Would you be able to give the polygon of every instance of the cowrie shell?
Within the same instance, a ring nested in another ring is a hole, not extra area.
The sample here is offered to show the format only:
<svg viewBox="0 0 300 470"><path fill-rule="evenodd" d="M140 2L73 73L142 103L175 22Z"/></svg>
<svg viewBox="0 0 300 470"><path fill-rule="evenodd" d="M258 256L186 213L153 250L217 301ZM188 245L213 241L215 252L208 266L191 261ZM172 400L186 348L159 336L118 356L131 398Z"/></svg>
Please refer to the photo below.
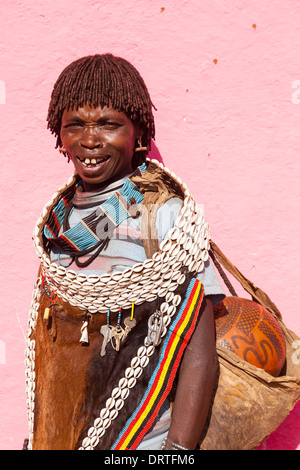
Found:
<svg viewBox="0 0 300 470"><path fill-rule="evenodd" d="M117 388L114 388L112 392L112 396L114 399L118 398L121 394L121 389L119 387L115 387Z"/></svg>
<svg viewBox="0 0 300 470"><path fill-rule="evenodd" d="M141 346L138 350L137 355L139 358L143 357L146 353L147 350L145 346Z"/></svg>
<svg viewBox="0 0 300 470"><path fill-rule="evenodd" d="M136 384L136 379L133 377L131 377L128 381L128 388L133 388Z"/></svg>
<svg viewBox="0 0 300 470"><path fill-rule="evenodd" d="M183 227L185 223L185 219L184 216L180 215L176 218L175 222L175 226L180 227L178 228L182 228Z"/></svg>
<svg viewBox="0 0 300 470"><path fill-rule="evenodd" d="M132 272L137 273L141 273L139 272L143 271L144 267L143 263L139 263L133 266L135 267L132 268Z"/></svg>
<svg viewBox="0 0 300 470"><path fill-rule="evenodd" d="M145 368L148 365L149 361L149 357L147 356L143 356L141 359L140 364L141 362L141 367Z"/></svg>
<svg viewBox="0 0 300 470"><path fill-rule="evenodd" d="M62 266L59 266L57 269L57 274L60 276L65 276L66 272L66 268Z"/></svg>
<svg viewBox="0 0 300 470"><path fill-rule="evenodd" d="M110 411L110 419L111 421L115 419L116 419L116 418L118 415L118 411L115 409L114 409Z"/></svg>
<svg viewBox="0 0 300 470"><path fill-rule="evenodd" d="M133 269L129 268L123 271L123 277L127 278L131 277L132 273L132 270Z"/></svg>
<svg viewBox="0 0 300 470"><path fill-rule="evenodd" d="M104 274L100 276L99 281L100 281L105 284L109 281L111 280L111 275L105 274Z"/></svg>
<svg viewBox="0 0 300 470"><path fill-rule="evenodd" d="M91 438L97 434L97 431L95 427L93 427L89 429L88 433L88 437Z"/></svg>
<svg viewBox="0 0 300 470"><path fill-rule="evenodd" d="M171 279L168 279L166 280L161 283L161 287L163 288L167 288L170 284L171 283Z"/></svg>
<svg viewBox="0 0 300 470"><path fill-rule="evenodd" d="M94 422L94 427L98 428L101 427L102 427L103 423L103 419L99 417L100 418L96 418Z"/></svg>
<svg viewBox="0 0 300 470"><path fill-rule="evenodd" d="M100 416L103 420L103 421L108 418L109 414L109 410L105 408L101 410L100 415Z"/></svg>
<svg viewBox="0 0 300 470"><path fill-rule="evenodd" d="M151 357L150 356L155 352L155 347L153 345L149 345L147 348L147 354L146 352L147 356Z"/></svg>
<svg viewBox="0 0 300 470"><path fill-rule="evenodd" d="M182 275L178 278L177 283L180 285L184 283L186 278L187 277L183 274L180 274Z"/></svg>
<svg viewBox="0 0 300 470"><path fill-rule="evenodd" d="M99 442L99 438L98 436L94 436L91 440L91 444L89 444L93 447L96 447L97 446Z"/></svg>
<svg viewBox="0 0 300 470"><path fill-rule="evenodd" d="M194 261L192 261L188 267L188 268L190 272L196 271L196 268L198 263L195 259Z"/></svg>
<svg viewBox="0 0 300 470"><path fill-rule="evenodd" d="M176 240L177 240L181 232L179 228L175 226L169 233L169 238L170 238L175 241Z"/></svg>
<svg viewBox="0 0 300 470"><path fill-rule="evenodd" d="M96 275L92 274L93 275L90 275L86 278L87 282L92 283L90 284L94 284L99 281L100 277ZM80 276L77 276L77 280L78 278Z"/></svg>
<svg viewBox="0 0 300 470"><path fill-rule="evenodd" d="M105 431L106 430L102 427L100 428L98 428L97 431L97 435L99 438L99 439L104 435Z"/></svg>
<svg viewBox="0 0 300 470"><path fill-rule="evenodd" d="M140 364L140 358L136 356L136 357L133 358L131 362L131 367L134 368L138 367Z"/></svg>
<svg viewBox="0 0 300 470"><path fill-rule="evenodd" d="M166 239L165 240L161 242L160 246L160 250L165 251L163 252L168 252L170 249L172 245L172 240L168 238Z"/></svg>
<svg viewBox="0 0 300 470"><path fill-rule="evenodd" d="M88 311L93 314L98 312L98 308L96 307L90 307L89 306Z"/></svg>
<svg viewBox="0 0 300 470"><path fill-rule="evenodd" d="M161 269L161 274L163 274L165 279L167 279L167 276L171 276L172 274L172 272L170 270L170 263L165 262L165 259L164 262L165 263L167 264L163 264L162 268Z"/></svg>
<svg viewBox="0 0 300 470"><path fill-rule="evenodd" d="M125 375L126 379L130 380L129 379L134 375L134 369L132 367L128 367L125 371ZM128 380L126 385L127 387L128 385Z"/></svg>
<svg viewBox="0 0 300 470"><path fill-rule="evenodd" d="M168 302L163 302L160 307L161 314L162 312L163 314L166 313L166 312L168 308L169 307Z"/></svg>
<svg viewBox="0 0 300 470"><path fill-rule="evenodd" d="M49 268L50 273L54 274L55 273L57 272L58 267L56 265L52 264L51 264ZM74 273L75 275L76 277L76 273Z"/></svg>
<svg viewBox="0 0 300 470"><path fill-rule="evenodd" d="M158 295L159 297L163 297L167 294L168 290L168 288L166 287L162 287L164 288L160 288L158 291ZM155 300L155 299L156 298L152 299Z"/></svg>
<svg viewBox="0 0 300 470"><path fill-rule="evenodd" d="M109 411L111 409L115 406L115 402L114 398L110 397L112 398L109 398L106 402L106 407Z"/></svg>
<svg viewBox="0 0 300 470"><path fill-rule="evenodd" d="M175 305L171 305L168 309L167 315L171 317L176 313L176 309Z"/></svg>
<svg viewBox="0 0 300 470"><path fill-rule="evenodd" d="M202 271L204 268L204 261L200 260L201 261L198 261L196 268L196 272L198 272L198 273Z"/></svg>
<svg viewBox="0 0 300 470"><path fill-rule="evenodd" d="M154 295L150 295L146 297L147 302L151 302L156 299L156 294L152 294Z"/></svg>
<svg viewBox="0 0 300 470"><path fill-rule="evenodd" d="M156 262L161 261L163 255L162 253L158 251L159 252L154 253L153 257L151 258Z"/></svg>
<svg viewBox="0 0 300 470"><path fill-rule="evenodd" d="M175 307L179 305L181 302L181 297L178 293L177 295L174 295L174 297L172 301L172 302Z"/></svg>
<svg viewBox="0 0 300 470"><path fill-rule="evenodd" d="M164 337L166 335L167 331L167 330L166 326L163 326L162 333L161 332L161 337Z"/></svg>
<svg viewBox="0 0 300 470"><path fill-rule="evenodd" d="M204 219L203 220L203 216L200 212L200 210L199 210L196 215L195 220L194 218L194 223L198 226L200 226L202 223Z"/></svg>
<svg viewBox="0 0 300 470"><path fill-rule="evenodd" d="M164 265L163 261L158 261L160 262L157 262L153 269L154 272L157 272L161 270ZM154 278L152 277L151 277L152 279Z"/></svg>
<svg viewBox="0 0 300 470"><path fill-rule="evenodd" d="M141 280L143 276L143 273L141 272L137 273L132 274L131 278L131 282L132 281L137 283L140 279Z"/></svg>
<svg viewBox="0 0 300 470"><path fill-rule="evenodd" d="M88 447L86 446L90 445L90 439L91 438L87 437L83 440L82 445L84 447Z"/></svg>
<svg viewBox="0 0 300 470"><path fill-rule="evenodd" d="M189 233L191 229L191 222L190 224L189 219L185 224L184 229L186 233Z"/></svg>
<svg viewBox="0 0 300 470"><path fill-rule="evenodd" d="M191 237L187 237L187 238L183 246L183 248L187 251L189 251L193 243L193 241Z"/></svg>
<svg viewBox="0 0 300 470"><path fill-rule="evenodd" d="M108 412L108 417L103 420L103 428L106 429L110 426L111 422L111 419L109 418L109 414Z"/></svg>
<svg viewBox="0 0 300 470"><path fill-rule="evenodd" d="M183 245L185 242L187 238L187 236L185 232L181 232L181 233L178 238L177 241L179 244Z"/></svg>
<svg viewBox="0 0 300 470"><path fill-rule="evenodd" d="M192 255L189 254L186 258L184 262L184 264L188 267L191 263L193 260L193 259Z"/></svg>
<svg viewBox="0 0 300 470"><path fill-rule="evenodd" d="M161 275L159 272L154 272L152 276L151 275L151 280L154 281L158 281L156 280L160 279Z"/></svg>
<svg viewBox="0 0 300 470"><path fill-rule="evenodd" d="M126 400L127 396L128 398L129 393L130 393L128 388L126 388L122 390L121 395L122 400Z"/></svg>
<svg viewBox="0 0 300 470"><path fill-rule="evenodd" d="M180 271L176 271L173 273L172 280L172 281L176 281L181 275L181 272Z"/></svg>
<svg viewBox="0 0 300 470"><path fill-rule="evenodd" d="M122 272L119 272L118 271L114 272L111 276L111 279L115 281L119 281L122 277Z"/></svg>
<svg viewBox="0 0 300 470"><path fill-rule="evenodd" d="M120 411L121 409L124 405L124 400L120 399L119 399L115 401L117 402L116 403L115 407L117 411Z"/></svg>
<svg viewBox="0 0 300 470"><path fill-rule="evenodd" d="M143 371L143 368L142 367L138 367L135 369L134 376L136 379L140 377Z"/></svg>
<svg viewBox="0 0 300 470"><path fill-rule="evenodd" d="M174 297L174 292L168 292L168 295L167 293L165 300L166 298L166 303L168 303L172 301Z"/></svg>
<svg viewBox="0 0 300 470"><path fill-rule="evenodd" d="M76 271L70 270L69 269L66 273L66 277L72 280L73 278L74 280L77 276L75 272Z"/></svg>
<svg viewBox="0 0 300 470"><path fill-rule="evenodd" d="M181 249L180 245L176 243L176 244L173 245L169 252L170 254L170 256L176 257L180 251Z"/></svg>
<svg viewBox="0 0 300 470"><path fill-rule="evenodd" d="M196 244L194 243L190 249L189 248L189 252L193 257L196 253L198 248Z"/></svg>
<svg viewBox="0 0 300 470"><path fill-rule="evenodd" d="M154 260L152 259L146 259L148 260L144 261L143 266L144 264L144 268L151 268L154 264Z"/></svg>

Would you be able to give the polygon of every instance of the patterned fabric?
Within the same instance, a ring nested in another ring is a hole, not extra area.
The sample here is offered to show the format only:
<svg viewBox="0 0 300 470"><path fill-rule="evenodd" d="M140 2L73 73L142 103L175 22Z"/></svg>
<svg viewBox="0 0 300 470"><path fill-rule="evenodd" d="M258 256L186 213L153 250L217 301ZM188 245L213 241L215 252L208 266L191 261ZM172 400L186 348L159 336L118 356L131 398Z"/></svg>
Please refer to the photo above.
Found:
<svg viewBox="0 0 300 470"><path fill-rule="evenodd" d="M60 200L51 212L49 219L44 228L44 234L46 238L60 248L64 252L77 254L80 252L88 252L100 246L106 246L103 242L109 239L115 228L131 216L130 207L138 204L143 200L143 196L136 185L130 179L126 179L122 188L110 197L94 211L88 216L84 218L71 228L66 225L66 215L70 216L74 208L69 206L77 188L78 184L71 188L69 192L63 197ZM131 176L136 176L146 171L146 165L142 164Z"/></svg>

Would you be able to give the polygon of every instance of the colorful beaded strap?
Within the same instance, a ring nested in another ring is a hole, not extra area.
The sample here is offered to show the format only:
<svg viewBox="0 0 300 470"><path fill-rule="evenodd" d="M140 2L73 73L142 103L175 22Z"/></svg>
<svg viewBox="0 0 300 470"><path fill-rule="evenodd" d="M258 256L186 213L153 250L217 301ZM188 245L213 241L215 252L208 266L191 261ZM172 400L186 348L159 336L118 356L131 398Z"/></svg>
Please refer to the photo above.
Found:
<svg viewBox="0 0 300 470"><path fill-rule="evenodd" d="M187 290L186 296L178 313L170 327L165 339L158 363L153 373L146 391L141 401L136 410L127 422L118 437L112 448L114 450L135 450L145 435L150 429L161 407L169 394L179 365L186 346L195 328L204 292L203 286L199 280L193 278Z"/></svg>

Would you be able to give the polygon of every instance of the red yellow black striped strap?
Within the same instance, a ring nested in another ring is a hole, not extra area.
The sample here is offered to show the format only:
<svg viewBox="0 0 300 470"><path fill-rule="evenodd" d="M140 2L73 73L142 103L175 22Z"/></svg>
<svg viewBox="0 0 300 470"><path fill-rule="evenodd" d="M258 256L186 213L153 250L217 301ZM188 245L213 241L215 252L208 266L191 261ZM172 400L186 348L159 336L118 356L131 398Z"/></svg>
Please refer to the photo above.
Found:
<svg viewBox="0 0 300 470"><path fill-rule="evenodd" d="M111 449L118 450L135 449L150 429L162 405L170 392L176 373L186 346L195 328L198 316L204 293L203 287L200 281L193 279L189 285L183 302L177 315L173 321L165 338L161 353L156 367L152 375L144 395L140 403L135 411L128 420Z"/></svg>

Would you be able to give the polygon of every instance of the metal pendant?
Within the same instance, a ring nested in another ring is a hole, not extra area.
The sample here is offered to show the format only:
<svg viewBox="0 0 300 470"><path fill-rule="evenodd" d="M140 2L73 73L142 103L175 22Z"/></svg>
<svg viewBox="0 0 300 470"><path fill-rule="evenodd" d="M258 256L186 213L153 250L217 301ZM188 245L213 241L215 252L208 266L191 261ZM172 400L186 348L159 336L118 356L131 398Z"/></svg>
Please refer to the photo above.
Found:
<svg viewBox="0 0 300 470"><path fill-rule="evenodd" d="M153 346L157 346L160 344L161 340L161 335L164 324L163 321L163 315L159 310L155 310L157 311L151 315L148 321L148 337L147 335L148 345L153 344Z"/></svg>
<svg viewBox="0 0 300 470"><path fill-rule="evenodd" d="M100 331L103 336L103 341L100 354L102 356L104 356L106 352L106 347L108 343L111 339L112 335L112 327L108 325L103 325Z"/></svg>
<svg viewBox="0 0 300 470"><path fill-rule="evenodd" d="M136 322L135 318L126 317L124 321L125 328L124 333L124 337L123 335L122 341L124 341L127 337L130 331L136 326Z"/></svg>
<svg viewBox="0 0 300 470"><path fill-rule="evenodd" d="M120 349L120 344L124 336L124 329L120 326L116 326L118 327L112 327L111 343L113 348L116 350L114 351L119 351Z"/></svg>

